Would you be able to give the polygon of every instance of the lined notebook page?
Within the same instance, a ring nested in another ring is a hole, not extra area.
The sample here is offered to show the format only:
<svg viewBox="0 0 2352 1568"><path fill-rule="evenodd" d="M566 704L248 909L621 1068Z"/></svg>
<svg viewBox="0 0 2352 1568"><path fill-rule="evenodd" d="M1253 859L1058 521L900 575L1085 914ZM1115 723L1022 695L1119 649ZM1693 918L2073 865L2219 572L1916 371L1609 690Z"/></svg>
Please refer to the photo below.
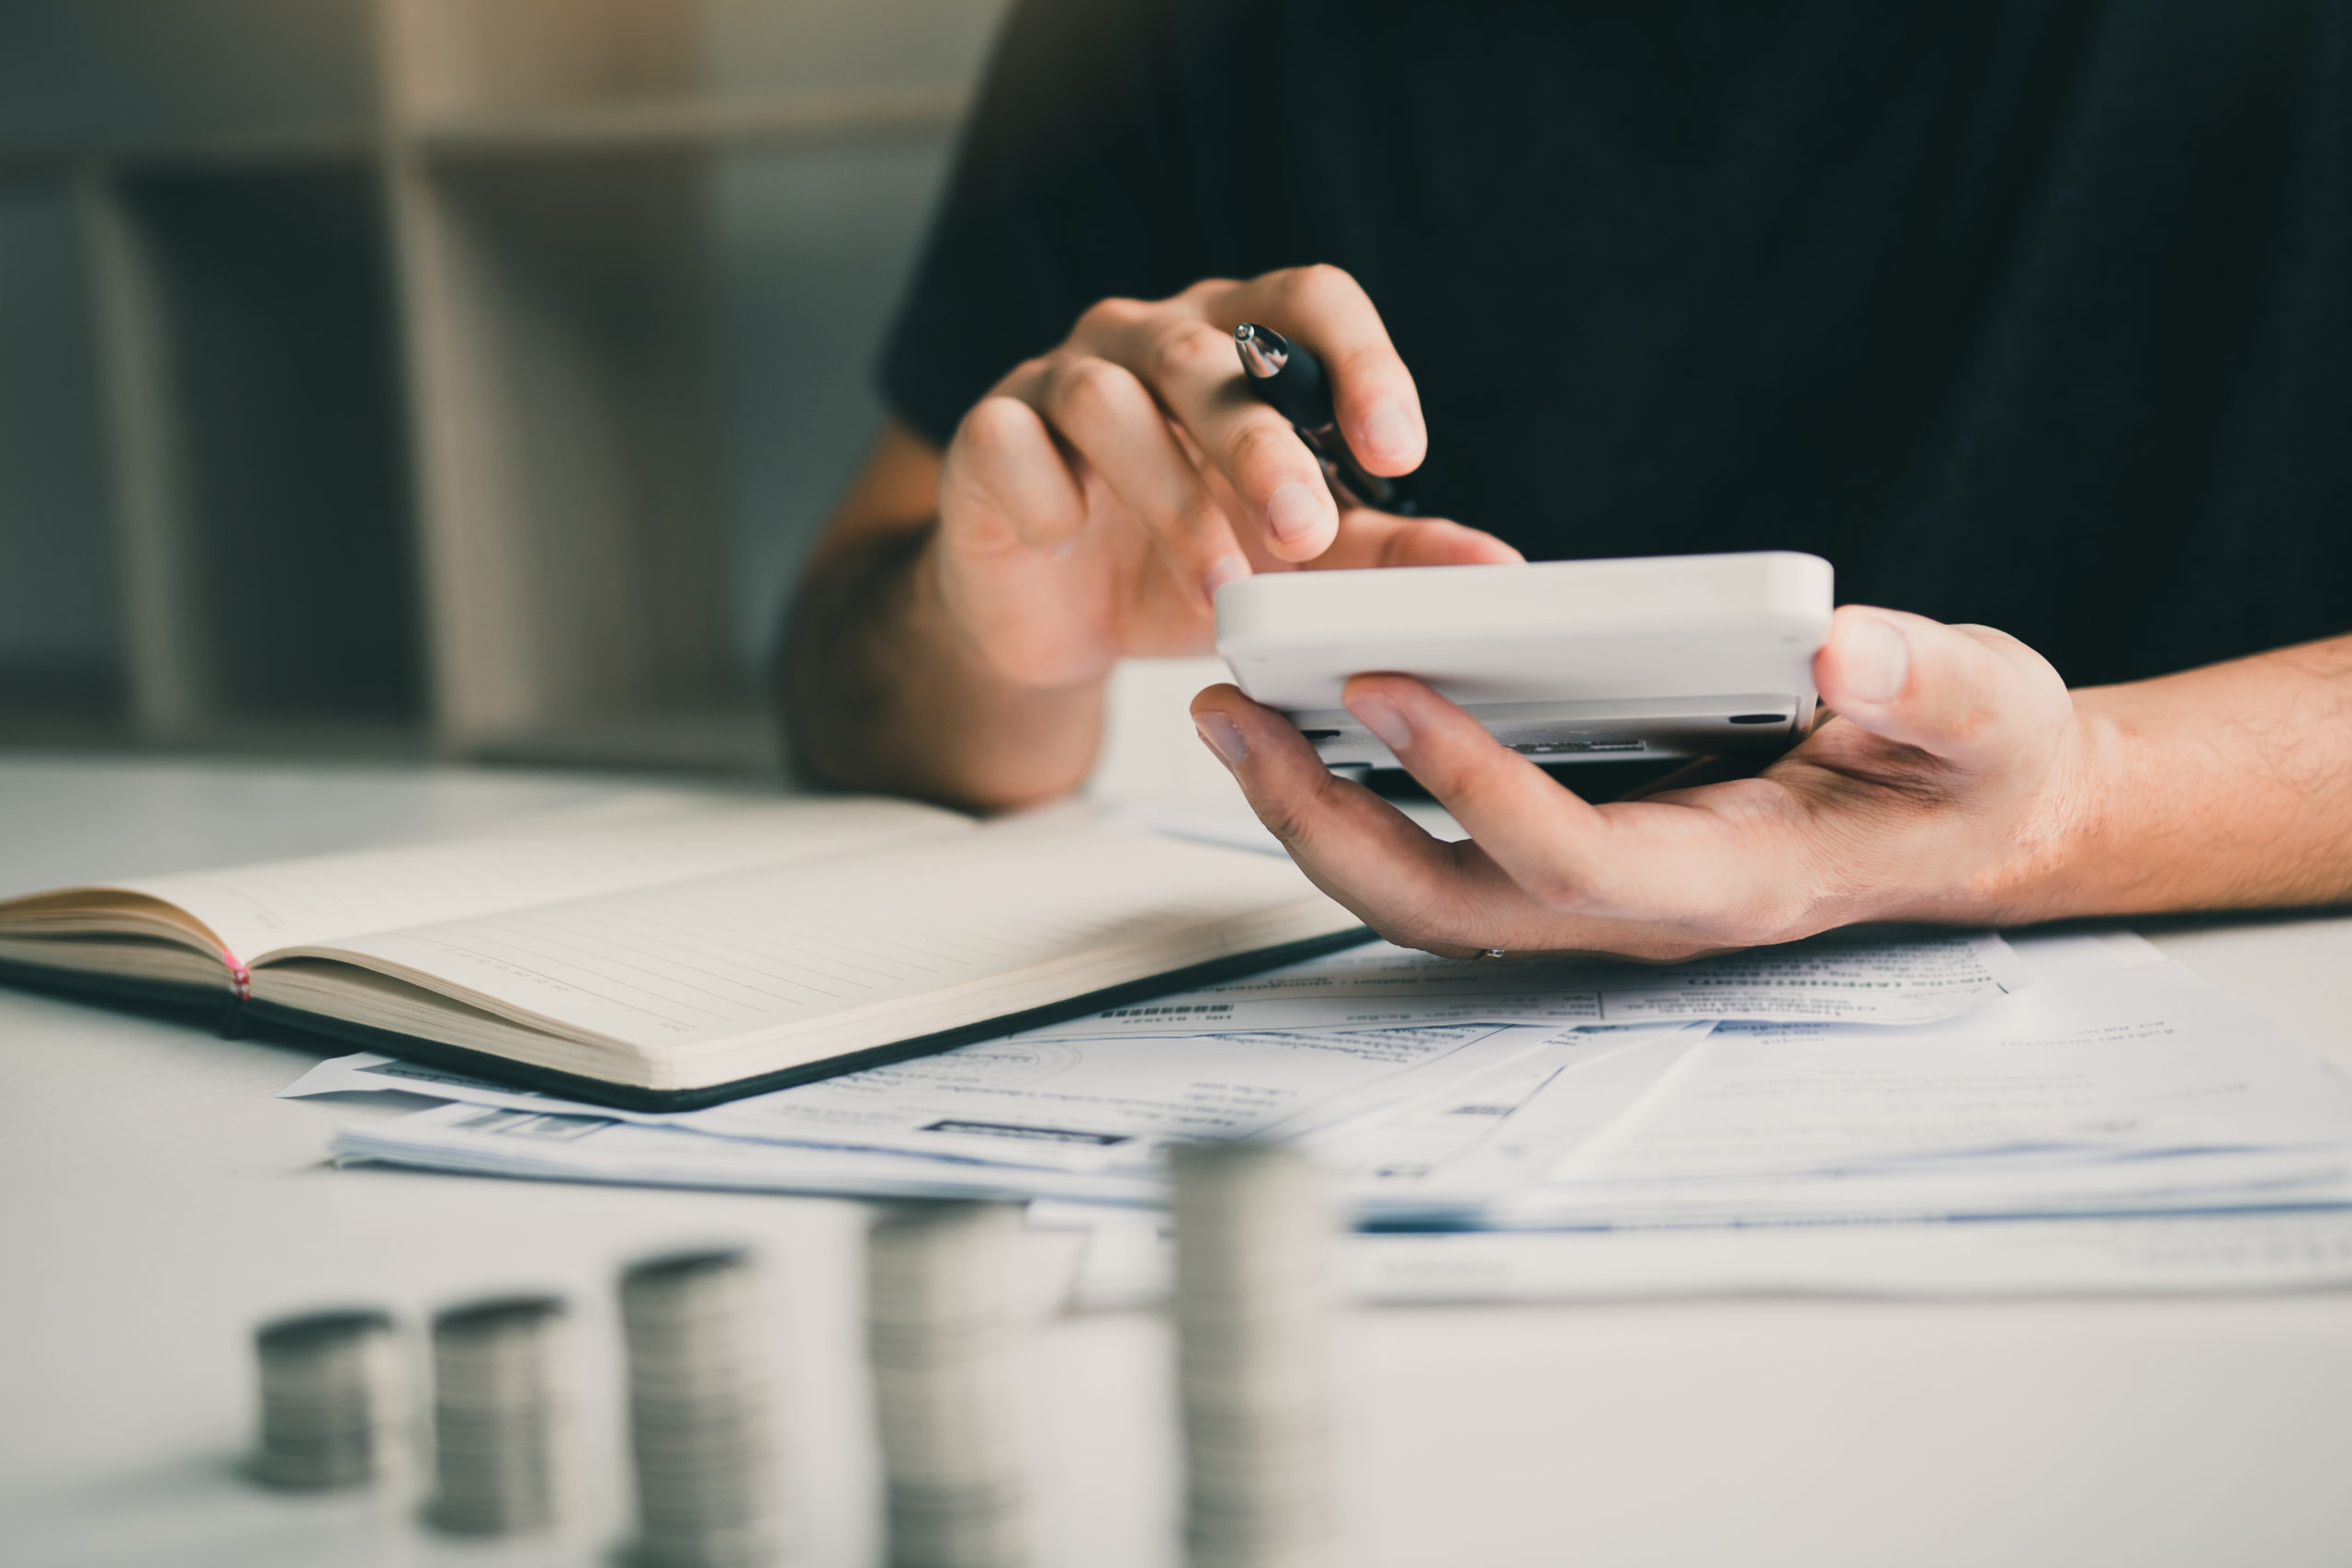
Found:
<svg viewBox="0 0 2352 1568"><path fill-rule="evenodd" d="M957 814L903 801L854 798L701 802L664 807L644 820L546 826L462 840L289 861L110 885L174 903L205 923L235 956L251 965L276 951L358 935L611 893L620 889L876 848L910 840L967 836L978 829Z"/></svg>
<svg viewBox="0 0 2352 1568"><path fill-rule="evenodd" d="M493 1010L571 1035L623 1043L650 1058L708 1056L718 1043L752 1054L819 1021L889 1010L892 1004L1129 946L1163 951L1187 932L1231 931L1230 952L1268 944L1250 918L1287 912L1281 941L1352 927L1354 918L1321 896L1287 860L1104 829L1065 818L1050 823L1007 823L875 853L680 884L345 941L306 954L354 960L460 992Z"/></svg>

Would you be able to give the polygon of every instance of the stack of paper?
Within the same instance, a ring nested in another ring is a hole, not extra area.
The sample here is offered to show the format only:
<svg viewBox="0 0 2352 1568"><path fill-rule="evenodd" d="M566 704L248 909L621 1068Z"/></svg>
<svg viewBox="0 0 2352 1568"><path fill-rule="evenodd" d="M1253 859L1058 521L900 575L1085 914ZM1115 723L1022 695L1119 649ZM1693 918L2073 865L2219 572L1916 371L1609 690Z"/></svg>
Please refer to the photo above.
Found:
<svg viewBox="0 0 2352 1568"><path fill-rule="evenodd" d="M1575 1277L1621 1289L1718 1276L1771 1281L1909 1269L1922 1279L1970 1273L2093 1280L2147 1278L2157 1249L2077 1224L2072 1247L2022 1246L2034 1226L2132 1216L2352 1213L2352 1079L2133 936L1835 938L1668 968L1589 963L1456 963L1381 945L932 1057L684 1113L640 1113L582 1106L366 1055L322 1064L286 1093L398 1089L447 1103L338 1134L342 1156L511 1175L831 1193L1028 1198L1042 1219L1099 1227L1093 1297L1116 1300L1155 1289L1151 1219L1139 1241L1100 1217L1159 1205L1170 1146L1238 1138L1289 1138L1319 1160L1365 1226L1515 1235L1390 1237L1359 1286L1382 1297L1560 1292L1564 1267L1510 1250L1537 1234L1583 1248ZM1910 1224L1907 1245L1860 1255L1822 1243L1823 1227ZM2003 1244L1935 1242L1925 1263L1916 1226L1999 1219L2014 1226ZM2352 1275L2352 1231L2304 1247L2303 1275ZM1761 1227L1792 1237L1778 1253L1723 1245L1693 1263L1690 1239ZM2222 1275L2269 1279L2280 1266L2233 1256ZM1599 1261L1592 1237L1641 1237Z"/></svg>
<svg viewBox="0 0 2352 1568"><path fill-rule="evenodd" d="M1443 960L1383 944L915 1061L684 1112L629 1112L582 1105L365 1055L322 1064L288 1094L395 1089L470 1106L538 1114L484 1116L447 1111L345 1132L336 1146L347 1156L620 1179L845 1190L818 1165L857 1181L877 1176L874 1156L891 1156L891 1191L921 1169L939 1193L1018 1190L1122 1202L1156 1201L1164 1151L1173 1145L1259 1136L1327 1145L1360 1173L1351 1187L1421 1186L1471 1161L1478 1195L1498 1201L1543 1173L1534 1145L1498 1161L1496 1134L1543 1087L1632 1050L1693 1044L1721 1019L1916 1021L1953 1016L2026 984L2024 968L1997 935L1944 935L1919 940L1827 940L1670 968L1586 963L1485 964ZM1481 1136L1456 1139L1435 1159L1427 1150L1468 1122ZM1668 1058L1656 1048L1642 1057L1644 1084Z"/></svg>

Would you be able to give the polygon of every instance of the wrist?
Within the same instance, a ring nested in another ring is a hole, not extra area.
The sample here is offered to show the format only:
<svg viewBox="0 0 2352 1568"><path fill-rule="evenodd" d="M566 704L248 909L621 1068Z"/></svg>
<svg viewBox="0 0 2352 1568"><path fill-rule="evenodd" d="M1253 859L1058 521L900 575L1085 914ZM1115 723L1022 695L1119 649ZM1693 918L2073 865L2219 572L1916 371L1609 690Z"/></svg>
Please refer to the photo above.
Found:
<svg viewBox="0 0 2352 1568"><path fill-rule="evenodd" d="M2128 776L2128 738L2109 716L2076 701L2043 775L2008 823L1992 863L1967 889L1974 917L1990 925L2016 925L2117 912L2112 879L2115 863L2110 850L2113 787Z"/></svg>

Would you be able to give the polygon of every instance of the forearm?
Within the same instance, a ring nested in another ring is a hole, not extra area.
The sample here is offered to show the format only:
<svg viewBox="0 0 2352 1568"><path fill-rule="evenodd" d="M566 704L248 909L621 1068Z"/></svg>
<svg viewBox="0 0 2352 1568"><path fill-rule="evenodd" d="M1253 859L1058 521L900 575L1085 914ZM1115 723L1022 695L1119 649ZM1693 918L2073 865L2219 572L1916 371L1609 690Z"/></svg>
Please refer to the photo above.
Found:
<svg viewBox="0 0 2352 1568"><path fill-rule="evenodd" d="M946 614L932 567L932 525L865 531L820 553L802 578L783 652L781 684L795 763L812 778L838 786L911 795L983 810L1016 807L1053 798L1077 786L1091 764L1102 729L1102 691L1100 681L1048 690L1018 686L995 675Z"/></svg>
<svg viewBox="0 0 2352 1568"><path fill-rule="evenodd" d="M2056 826L2041 846L2022 845L2024 862L2002 914L2027 919L2203 909L2297 907L2352 901L2352 637L2346 636L2143 682L2078 691L2070 775L2052 803Z"/></svg>

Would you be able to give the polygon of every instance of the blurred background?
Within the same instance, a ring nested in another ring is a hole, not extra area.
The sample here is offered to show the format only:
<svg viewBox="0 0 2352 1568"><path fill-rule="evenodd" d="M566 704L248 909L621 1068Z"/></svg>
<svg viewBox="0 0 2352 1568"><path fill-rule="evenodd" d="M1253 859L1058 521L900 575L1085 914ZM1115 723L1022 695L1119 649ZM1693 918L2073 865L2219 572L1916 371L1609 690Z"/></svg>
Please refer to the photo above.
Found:
<svg viewBox="0 0 2352 1568"><path fill-rule="evenodd" d="M871 367L1001 8L1001 0L13 0L0 6L0 745L114 746L768 771L777 760L763 678L792 574L880 419Z"/></svg>

